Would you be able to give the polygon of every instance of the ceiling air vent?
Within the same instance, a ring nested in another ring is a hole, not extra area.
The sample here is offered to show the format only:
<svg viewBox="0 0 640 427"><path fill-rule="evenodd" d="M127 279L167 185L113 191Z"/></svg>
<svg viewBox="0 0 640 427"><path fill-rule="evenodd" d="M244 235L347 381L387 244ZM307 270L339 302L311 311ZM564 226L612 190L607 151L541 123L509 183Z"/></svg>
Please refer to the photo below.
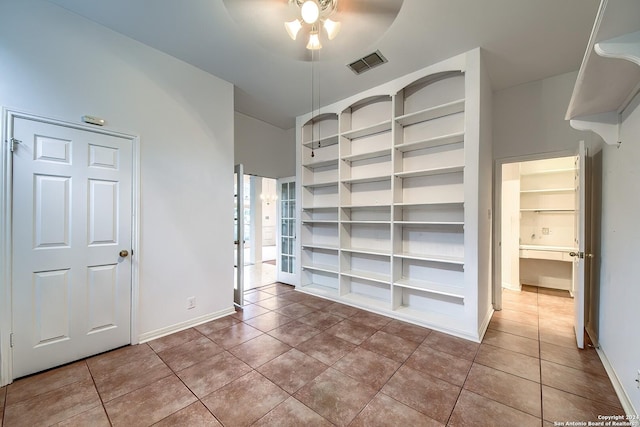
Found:
<svg viewBox="0 0 640 427"><path fill-rule="evenodd" d="M387 62L387 60L378 50L368 55L349 64L348 67L356 74L360 74L368 70Z"/></svg>

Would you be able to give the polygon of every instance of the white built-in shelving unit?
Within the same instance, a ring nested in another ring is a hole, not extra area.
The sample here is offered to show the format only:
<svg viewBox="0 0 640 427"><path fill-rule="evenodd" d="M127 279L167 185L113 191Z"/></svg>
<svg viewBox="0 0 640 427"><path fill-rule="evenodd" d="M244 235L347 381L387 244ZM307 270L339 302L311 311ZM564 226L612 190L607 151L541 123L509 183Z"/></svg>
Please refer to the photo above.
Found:
<svg viewBox="0 0 640 427"><path fill-rule="evenodd" d="M576 249L576 159L572 156L531 161L520 163L520 281L526 284L573 291L573 258L568 254Z"/></svg>
<svg viewBox="0 0 640 427"><path fill-rule="evenodd" d="M480 50L475 50L322 109L323 113L298 117L299 175L301 182L301 265L299 290L477 340L482 336L491 314L488 275L481 277L482 261L489 265L491 212L482 212L480 205L490 206L491 186L490 142L482 133L489 125L480 115L481 105L490 105L490 91L482 89L488 84L481 71Z"/></svg>

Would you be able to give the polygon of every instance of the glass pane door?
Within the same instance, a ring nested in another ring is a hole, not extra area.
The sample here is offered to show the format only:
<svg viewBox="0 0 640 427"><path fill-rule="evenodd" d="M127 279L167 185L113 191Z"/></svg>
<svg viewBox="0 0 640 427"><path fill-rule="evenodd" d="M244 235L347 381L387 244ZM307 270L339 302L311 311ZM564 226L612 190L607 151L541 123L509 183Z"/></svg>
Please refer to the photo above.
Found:
<svg viewBox="0 0 640 427"><path fill-rule="evenodd" d="M244 235L244 185L243 164L235 165L234 172L234 245L235 256L234 273L235 277L234 286L234 303L241 307L244 305L244 243L245 240Z"/></svg>
<svg viewBox="0 0 640 427"><path fill-rule="evenodd" d="M278 179L279 203L279 242L277 265L278 270L277 275L277 279L281 282L295 285L296 283L296 212L296 187L295 178Z"/></svg>

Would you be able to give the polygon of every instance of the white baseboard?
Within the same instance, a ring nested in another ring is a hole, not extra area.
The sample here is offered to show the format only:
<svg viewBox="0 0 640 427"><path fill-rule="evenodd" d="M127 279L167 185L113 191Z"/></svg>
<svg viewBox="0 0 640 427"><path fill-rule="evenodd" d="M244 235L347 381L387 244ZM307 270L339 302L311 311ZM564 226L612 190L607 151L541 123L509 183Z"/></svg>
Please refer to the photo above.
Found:
<svg viewBox="0 0 640 427"><path fill-rule="evenodd" d="M228 308L220 311L197 317L193 319L148 332L142 334L138 336L139 343L147 342L177 332L226 316L235 313L235 308L232 306Z"/></svg>
<svg viewBox="0 0 640 427"><path fill-rule="evenodd" d="M479 342L483 342L482 341L492 317L494 310L492 305L490 305L489 309L478 330Z"/></svg>
<svg viewBox="0 0 640 427"><path fill-rule="evenodd" d="M640 426L640 420L636 411L613 367L609 361L605 353L601 347L597 347L596 350L611 381L615 391L619 399L623 409L628 417L632 426L636 427Z"/></svg>
<svg viewBox="0 0 640 427"><path fill-rule="evenodd" d="M502 282L502 288L504 288L515 291L521 291L521 284L514 285L510 283L506 282Z"/></svg>

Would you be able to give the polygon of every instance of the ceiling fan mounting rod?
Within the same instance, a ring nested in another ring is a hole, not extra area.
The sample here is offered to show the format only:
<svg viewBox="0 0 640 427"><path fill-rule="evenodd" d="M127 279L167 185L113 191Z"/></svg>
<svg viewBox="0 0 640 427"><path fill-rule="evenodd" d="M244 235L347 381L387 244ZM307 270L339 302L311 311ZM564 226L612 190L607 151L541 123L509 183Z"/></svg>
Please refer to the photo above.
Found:
<svg viewBox="0 0 640 427"><path fill-rule="evenodd" d="M331 14L336 10L337 6L338 0L316 0L320 9L321 14L327 16ZM295 3L299 8L308 0L289 0L290 3Z"/></svg>

